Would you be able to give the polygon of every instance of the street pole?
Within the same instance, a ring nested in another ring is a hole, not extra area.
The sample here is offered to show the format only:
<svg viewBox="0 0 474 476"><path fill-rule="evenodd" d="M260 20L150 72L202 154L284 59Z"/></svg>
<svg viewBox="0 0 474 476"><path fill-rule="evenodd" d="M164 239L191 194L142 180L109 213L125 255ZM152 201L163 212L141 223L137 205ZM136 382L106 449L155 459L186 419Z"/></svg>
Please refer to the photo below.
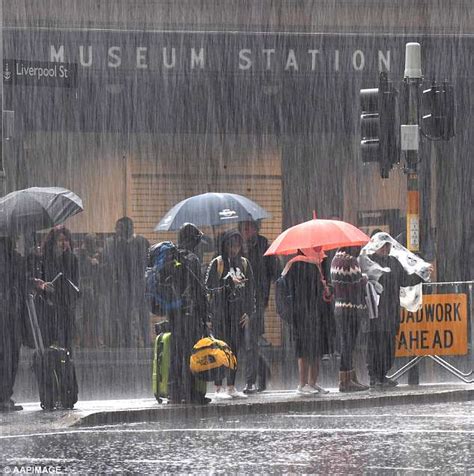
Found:
<svg viewBox="0 0 474 476"><path fill-rule="evenodd" d="M406 124L401 125L401 148L406 154L407 194L406 226L407 248L414 253L420 252L420 195L418 170L420 138L419 113L420 95L420 87L422 83L421 58L421 48L419 43L406 43L404 80L407 102ZM413 385L419 384L419 376L418 367L414 366L408 373L408 384Z"/></svg>
<svg viewBox="0 0 474 476"><path fill-rule="evenodd" d="M3 0L0 0L0 66L1 70L0 85L0 197L4 196L6 192L6 176L4 166L4 143L3 118L4 102L3 93L4 95L3 86Z"/></svg>

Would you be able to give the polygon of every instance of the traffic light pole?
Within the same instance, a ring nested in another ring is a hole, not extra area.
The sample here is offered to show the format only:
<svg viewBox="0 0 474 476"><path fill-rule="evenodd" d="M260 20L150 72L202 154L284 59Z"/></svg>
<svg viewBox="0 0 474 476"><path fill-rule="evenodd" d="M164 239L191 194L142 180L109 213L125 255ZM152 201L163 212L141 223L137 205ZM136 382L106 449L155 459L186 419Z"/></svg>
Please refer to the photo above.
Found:
<svg viewBox="0 0 474 476"><path fill-rule="evenodd" d="M0 197L4 196L6 192L6 176L4 166L4 161L3 122L3 111L4 107L3 92L3 0L0 0L0 63L1 67L0 88Z"/></svg>
<svg viewBox="0 0 474 476"><path fill-rule="evenodd" d="M408 139L404 140L402 134L402 149L406 151L407 194L406 230L407 240L407 248L413 252L420 252L420 221L418 163L419 163L419 126L418 121L419 93L421 81L419 78L405 78L408 99L407 124Z"/></svg>
<svg viewBox="0 0 474 476"><path fill-rule="evenodd" d="M409 126L407 130L411 130L411 144L405 145L402 138L402 150L406 148L407 197L406 222L407 249L415 253L420 251L420 196L418 170L419 154L419 116L418 112L419 102L419 94L421 78L413 78L405 77L408 100L407 125ZM408 370L408 385L419 385L419 374L418 367L414 365Z"/></svg>

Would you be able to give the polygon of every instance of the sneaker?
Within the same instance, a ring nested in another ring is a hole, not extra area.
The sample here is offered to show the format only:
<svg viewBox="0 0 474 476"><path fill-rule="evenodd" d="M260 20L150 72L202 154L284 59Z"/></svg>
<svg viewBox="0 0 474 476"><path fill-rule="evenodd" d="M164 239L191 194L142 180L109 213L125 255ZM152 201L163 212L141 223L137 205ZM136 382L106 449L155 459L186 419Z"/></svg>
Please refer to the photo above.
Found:
<svg viewBox="0 0 474 476"><path fill-rule="evenodd" d="M266 390L266 385L260 384L259 386L258 384L256 391L259 393L265 392Z"/></svg>
<svg viewBox="0 0 474 476"><path fill-rule="evenodd" d="M227 393L230 397L234 399L241 398L248 398L248 395L244 394L246 393L239 392L234 388L236 387L228 387L227 389Z"/></svg>
<svg viewBox="0 0 474 476"><path fill-rule="evenodd" d="M24 409L21 405L17 405L14 401L10 399L9 401L3 402L0 403L0 412L5 412L20 411Z"/></svg>
<svg viewBox="0 0 474 476"><path fill-rule="evenodd" d="M257 389L256 389L254 384L247 384L243 390L243 393L249 395L249 394L253 394L257 392Z"/></svg>
<svg viewBox="0 0 474 476"><path fill-rule="evenodd" d="M231 394L230 396L222 387L218 389L217 388L214 395L216 400L231 400L232 398Z"/></svg>
<svg viewBox="0 0 474 476"><path fill-rule="evenodd" d="M327 394L330 392L317 384L311 385L312 384L307 384L304 388L307 389L308 392L312 394Z"/></svg>
<svg viewBox="0 0 474 476"><path fill-rule="evenodd" d="M307 385L303 386L299 385L298 386L296 390L296 394L299 396L310 396L313 394L307 389Z"/></svg>

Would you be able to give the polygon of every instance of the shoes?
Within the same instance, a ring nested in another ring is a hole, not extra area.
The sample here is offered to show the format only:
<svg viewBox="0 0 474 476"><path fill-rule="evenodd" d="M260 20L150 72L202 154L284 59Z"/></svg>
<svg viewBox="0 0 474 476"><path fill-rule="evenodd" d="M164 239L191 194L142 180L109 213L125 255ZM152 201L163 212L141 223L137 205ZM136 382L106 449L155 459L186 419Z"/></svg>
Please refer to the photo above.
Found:
<svg viewBox="0 0 474 476"><path fill-rule="evenodd" d="M316 384L312 385L311 384L307 384L304 388L308 390L311 394L327 394L330 392L329 391Z"/></svg>
<svg viewBox="0 0 474 476"><path fill-rule="evenodd" d="M299 396L309 396L313 395L313 392L311 392L306 388L309 386L305 385L304 387L300 385L299 384L296 390L296 395Z"/></svg>
<svg viewBox="0 0 474 476"><path fill-rule="evenodd" d="M246 393L239 392L234 388L236 387L228 387L227 389L227 393L232 399L243 398L248 398L248 395L244 394Z"/></svg>
<svg viewBox="0 0 474 476"><path fill-rule="evenodd" d="M20 411L24 409L21 405L17 405L14 401L10 399L10 400L0 403L0 412L5 412Z"/></svg>
<svg viewBox="0 0 474 476"><path fill-rule="evenodd" d="M258 391L255 386L254 384L247 384L243 390L243 393L249 395L249 394L253 394L257 392Z"/></svg>
<svg viewBox="0 0 474 476"><path fill-rule="evenodd" d="M339 392L355 392L368 390L369 387L362 384L358 382L354 371L340 371L339 374Z"/></svg>
<svg viewBox="0 0 474 476"><path fill-rule="evenodd" d="M262 392L266 391L266 385L261 384L259 385L258 385L256 390L258 393L262 393Z"/></svg>
<svg viewBox="0 0 474 476"><path fill-rule="evenodd" d="M391 379L387 377L384 377L383 381L381 383L382 386L385 387L394 387L398 385L398 381Z"/></svg>
<svg viewBox="0 0 474 476"><path fill-rule="evenodd" d="M219 387L215 392L215 399L218 400L231 400L232 398L232 396L227 393L222 387Z"/></svg>
<svg viewBox="0 0 474 476"><path fill-rule="evenodd" d="M330 359L330 355L328 354L324 354L321 358L322 361L329 361Z"/></svg>
<svg viewBox="0 0 474 476"><path fill-rule="evenodd" d="M381 380L371 377L370 380L370 387L373 388L381 387L386 388L392 388L398 386L398 381L385 377Z"/></svg>

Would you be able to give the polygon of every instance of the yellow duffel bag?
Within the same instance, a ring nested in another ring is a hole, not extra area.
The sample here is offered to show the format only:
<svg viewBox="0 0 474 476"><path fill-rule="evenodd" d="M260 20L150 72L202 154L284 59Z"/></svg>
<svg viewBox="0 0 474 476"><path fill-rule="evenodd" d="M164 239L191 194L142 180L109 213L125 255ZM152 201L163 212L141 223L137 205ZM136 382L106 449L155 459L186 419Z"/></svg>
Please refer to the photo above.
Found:
<svg viewBox="0 0 474 476"><path fill-rule="evenodd" d="M221 380L225 374L225 370L229 369L233 370L237 368L237 360L231 349L224 341L216 339L211 336L201 338L193 347L190 359L190 368L192 373L198 378L207 381Z"/></svg>

